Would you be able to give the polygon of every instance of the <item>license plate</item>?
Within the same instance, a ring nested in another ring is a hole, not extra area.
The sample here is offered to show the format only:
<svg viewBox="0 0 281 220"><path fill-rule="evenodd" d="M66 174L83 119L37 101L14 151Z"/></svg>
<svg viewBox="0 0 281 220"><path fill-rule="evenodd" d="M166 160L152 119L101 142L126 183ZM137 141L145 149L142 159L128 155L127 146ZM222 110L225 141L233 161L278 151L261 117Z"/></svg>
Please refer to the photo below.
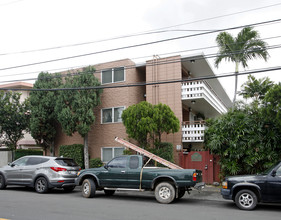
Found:
<svg viewBox="0 0 281 220"><path fill-rule="evenodd" d="M68 171L69 174L73 174L76 175L77 173L77 171Z"/></svg>

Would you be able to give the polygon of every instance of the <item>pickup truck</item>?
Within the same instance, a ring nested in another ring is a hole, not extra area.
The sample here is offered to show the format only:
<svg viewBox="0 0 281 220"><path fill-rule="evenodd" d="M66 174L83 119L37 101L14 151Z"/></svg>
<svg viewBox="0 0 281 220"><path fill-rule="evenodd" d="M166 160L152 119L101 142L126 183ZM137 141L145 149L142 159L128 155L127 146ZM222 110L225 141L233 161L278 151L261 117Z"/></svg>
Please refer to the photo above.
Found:
<svg viewBox="0 0 281 220"><path fill-rule="evenodd" d="M260 174L254 175L248 175L234 176L226 177L222 184L221 194L225 200L226 199L232 200L236 203L237 207L243 210L251 210L255 208L259 202L281 202L281 162L279 162L264 172Z"/></svg>
<svg viewBox="0 0 281 220"><path fill-rule="evenodd" d="M192 169L182 169L154 168L144 166L144 157L140 155L125 155L114 158L104 166L99 168L93 168L82 170L78 173L78 177L76 179L76 185L82 185L82 195L87 198L95 197L96 190L104 190L106 195L113 195L116 190L154 191L155 198L160 203L168 204L177 199L183 197L186 191L190 191L192 186L193 187L202 180L202 173L200 170ZM202 187L203 183L198 185L198 188Z"/></svg>

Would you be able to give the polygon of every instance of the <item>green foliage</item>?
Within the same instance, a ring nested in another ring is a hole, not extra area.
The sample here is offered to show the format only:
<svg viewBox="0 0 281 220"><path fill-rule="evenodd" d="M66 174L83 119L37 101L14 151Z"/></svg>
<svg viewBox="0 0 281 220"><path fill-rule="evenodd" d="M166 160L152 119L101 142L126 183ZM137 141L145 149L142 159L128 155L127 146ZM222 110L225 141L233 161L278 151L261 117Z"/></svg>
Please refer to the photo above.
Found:
<svg viewBox="0 0 281 220"><path fill-rule="evenodd" d="M127 149L126 148L123 152L123 155L132 155L132 151L131 151Z"/></svg>
<svg viewBox="0 0 281 220"><path fill-rule="evenodd" d="M99 89L84 89L90 87L95 87L100 86L100 82L98 80L94 75L95 69L90 66L77 73L73 74L69 74L65 79L65 83L63 84L63 88L82 88L75 90L64 90L60 91L58 96L55 110L57 114L58 119L65 133L70 136L75 132L77 132L83 137L85 137L91 129L91 125L95 122L94 108L100 104L100 96L103 90Z"/></svg>
<svg viewBox="0 0 281 220"><path fill-rule="evenodd" d="M96 168L104 166L103 165L103 163L100 158L92 158L94 159L90 159L90 168Z"/></svg>
<svg viewBox="0 0 281 220"><path fill-rule="evenodd" d="M20 158L24 156L31 155L43 155L43 152L41 150L37 150L23 149L19 149L15 151L15 160Z"/></svg>
<svg viewBox="0 0 281 220"><path fill-rule="evenodd" d="M0 133L2 140L2 144L4 144L13 151L16 150L17 142L24 137L24 131L28 131L29 121L30 118L29 113L30 106L28 98L23 102L20 101L21 94L19 93L9 91L3 92L5 91L0 91Z"/></svg>
<svg viewBox="0 0 281 220"><path fill-rule="evenodd" d="M220 156L220 164L224 176L227 175L255 173L259 173L267 168L273 163L280 159L281 147L280 143L281 139L280 133L274 126L268 127L262 109L255 106L241 104L236 106L236 108L221 116L215 119L211 119L207 120L207 129L205 132L205 142L206 148L210 150L212 153Z"/></svg>
<svg viewBox="0 0 281 220"><path fill-rule="evenodd" d="M274 84L268 77L259 79L256 79L254 76L250 75L248 77L248 81L243 84L242 87L240 95L244 98L246 99L250 98L254 98L255 101L262 100L264 99L265 95L270 89Z"/></svg>
<svg viewBox="0 0 281 220"><path fill-rule="evenodd" d="M155 129L155 125L153 121L153 105L147 102L143 101L138 104L134 105L131 106L124 110L122 114L122 119L123 123L126 128L126 131L129 136L129 137L133 138L138 141L141 147L146 147L148 143L147 138L148 138L148 134L152 134Z"/></svg>
<svg viewBox="0 0 281 220"><path fill-rule="evenodd" d="M173 147L172 143L167 142L163 142L158 144L160 145L156 148L152 149L148 149L150 152L156 155L161 157L162 158L171 162L174 163L173 152ZM163 165L157 164L159 165L157 166L165 166Z"/></svg>
<svg viewBox="0 0 281 220"><path fill-rule="evenodd" d="M32 137L35 139L36 143L40 146L45 150L51 147L51 151L52 150L56 133L56 129L58 124L57 120L57 116L55 113L56 98L58 94L58 91L32 91L30 94L31 111L30 128ZM34 85L33 89L48 89L59 88L62 84L61 74L50 74L46 72L41 72L38 76L38 78Z"/></svg>
<svg viewBox="0 0 281 220"><path fill-rule="evenodd" d="M84 146L81 144L74 144L72 145L64 145L60 146L59 151L59 155L65 157L71 158L74 159L77 164L82 168L84 168Z"/></svg>
<svg viewBox="0 0 281 220"><path fill-rule="evenodd" d="M154 144L158 146L158 143L161 143L161 134L165 132L168 133L176 133L179 129L179 121L176 117L172 111L169 106L162 104L154 105L144 101L129 107L123 111L122 118L123 123L126 128L126 131L129 137L133 138L139 142L141 146L145 148L148 147L149 139L153 140Z"/></svg>
<svg viewBox="0 0 281 220"><path fill-rule="evenodd" d="M218 67L222 60L230 61L235 63L235 72L238 73L239 71L239 64L241 64L244 68L248 67L248 61L254 59L259 58L263 58L266 62L269 56L267 49L267 43L261 40L258 32L251 27L245 27L238 33L237 37L234 37L230 34L226 32L222 32L217 36L216 41L218 45L219 49L217 58L215 60L215 66ZM236 101L237 87L237 80L238 76L236 73L235 80L235 87L233 103Z"/></svg>

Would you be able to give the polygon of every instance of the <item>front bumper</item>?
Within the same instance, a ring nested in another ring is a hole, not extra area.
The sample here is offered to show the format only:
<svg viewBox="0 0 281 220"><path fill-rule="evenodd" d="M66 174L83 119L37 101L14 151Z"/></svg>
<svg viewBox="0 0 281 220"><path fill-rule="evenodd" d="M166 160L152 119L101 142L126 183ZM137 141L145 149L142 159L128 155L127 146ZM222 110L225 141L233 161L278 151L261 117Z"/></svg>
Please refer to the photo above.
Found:
<svg viewBox="0 0 281 220"><path fill-rule="evenodd" d="M232 200L232 193L230 189L221 189L221 194L223 198L228 200Z"/></svg>

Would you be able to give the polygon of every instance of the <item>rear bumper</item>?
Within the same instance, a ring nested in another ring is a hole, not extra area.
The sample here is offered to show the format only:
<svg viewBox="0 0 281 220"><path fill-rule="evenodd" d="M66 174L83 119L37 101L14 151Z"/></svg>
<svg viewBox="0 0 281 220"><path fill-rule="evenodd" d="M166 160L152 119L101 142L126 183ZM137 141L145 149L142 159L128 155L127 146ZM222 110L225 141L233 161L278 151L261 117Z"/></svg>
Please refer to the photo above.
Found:
<svg viewBox="0 0 281 220"><path fill-rule="evenodd" d="M62 180L49 182L49 187L53 188L55 187L60 188L65 187L76 186L75 181L74 179L70 180ZM65 182L60 182L63 181Z"/></svg>
<svg viewBox="0 0 281 220"><path fill-rule="evenodd" d="M221 194L223 198L228 200L232 200L232 193L230 189L221 189Z"/></svg>

